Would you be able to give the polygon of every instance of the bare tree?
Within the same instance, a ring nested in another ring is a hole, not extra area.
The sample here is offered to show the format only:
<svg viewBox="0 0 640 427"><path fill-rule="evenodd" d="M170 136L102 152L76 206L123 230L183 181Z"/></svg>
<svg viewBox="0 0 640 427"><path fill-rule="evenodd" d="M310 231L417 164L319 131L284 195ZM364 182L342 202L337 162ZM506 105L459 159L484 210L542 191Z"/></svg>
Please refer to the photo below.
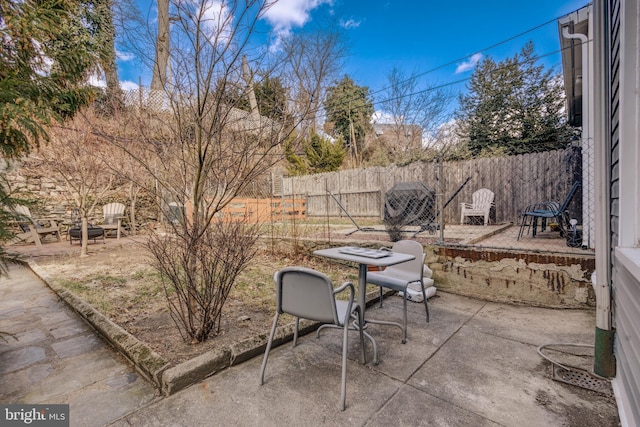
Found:
<svg viewBox="0 0 640 427"><path fill-rule="evenodd" d="M326 90L341 74L347 53L347 47L344 34L339 28L332 26L318 26L307 31L294 34L284 39L282 44L285 61L291 79L288 83L292 90L293 102L299 105L299 109L308 110L309 114L305 121L310 132L315 131L322 104L326 94Z"/></svg>
<svg viewBox="0 0 640 427"><path fill-rule="evenodd" d="M169 303L171 315L185 341L193 343L201 342L207 339L211 333L219 333L223 306L238 274L245 268L256 253L255 240L255 230L249 229L240 222L215 222L197 239L186 239L178 235L152 235L148 246L153 257L153 264L169 285L165 287L165 294Z"/></svg>
<svg viewBox="0 0 640 427"><path fill-rule="evenodd" d="M379 102L380 107L390 119L385 125L386 132L384 133L389 153L393 160L400 160L404 157L410 156L419 157L425 146L437 133L441 124L446 121L448 114L448 107L453 96L444 89L433 85L420 86L419 75L414 72L407 76L402 70L395 67L387 75L387 87L382 96L383 100Z"/></svg>
<svg viewBox="0 0 640 427"><path fill-rule="evenodd" d="M136 236L138 227L137 209L138 199L143 190L153 188L153 177L142 164L153 164L154 159L149 157L142 138L140 138L140 133L129 134L127 138L119 138L118 144L112 144L113 150L110 150L110 158L106 163L110 169L112 174L118 177L127 187L129 204L128 214L129 228L129 234ZM102 133L97 136L108 138L116 132L111 131L109 134Z"/></svg>
<svg viewBox="0 0 640 427"><path fill-rule="evenodd" d="M132 110L123 118L119 135L102 133L106 140L118 146L145 168L153 178L154 186L146 189L157 194L158 207L167 215L172 207L181 210L183 215L171 215L167 225L172 233L159 233L149 238L149 248L157 267L165 281L170 309L173 317L185 338L195 342L203 341L218 330L220 317L229 289L254 252L259 229L221 214L222 209L251 184L264 179L271 167L284 157L283 142L292 136L301 121L289 120L284 124L242 109L252 87L245 82L256 75L246 69L260 69L263 76L280 77L271 63L268 54L249 45L256 23L270 3L252 0L244 2L177 2L171 5L172 15L170 62L172 74L164 84L164 98L161 103ZM293 117L306 117L309 111L308 103L299 105L300 110ZM236 91L244 87L242 97L227 97L230 90ZM144 152L134 151L133 146L146 148ZM243 57L248 59L243 76ZM137 144L130 143L134 137L140 139Z"/></svg>
<svg viewBox="0 0 640 427"><path fill-rule="evenodd" d="M105 160L112 157L109 153L110 147L92 133L91 128L82 117L77 117L63 128L52 129L50 143L40 147L40 150L25 162L25 168L33 170L46 170L65 183L69 194L73 200L74 206L79 209L82 222L81 257L87 256L88 230L89 219L92 215L97 204L102 201L106 193L112 189L115 177Z"/></svg>

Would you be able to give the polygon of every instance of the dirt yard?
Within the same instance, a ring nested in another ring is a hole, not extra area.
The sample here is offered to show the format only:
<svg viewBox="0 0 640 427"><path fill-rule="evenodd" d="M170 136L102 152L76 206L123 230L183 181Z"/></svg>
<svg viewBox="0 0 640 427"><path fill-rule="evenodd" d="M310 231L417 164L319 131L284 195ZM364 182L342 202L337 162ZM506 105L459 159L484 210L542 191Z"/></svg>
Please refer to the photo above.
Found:
<svg viewBox="0 0 640 427"><path fill-rule="evenodd" d="M131 244L104 248L98 251L92 251L89 257L81 258L76 254L53 256L39 259L38 264L47 271L56 283L61 285L91 304L98 310L163 356L174 365L214 348L260 334L267 334L270 329L275 311L275 293L273 275L276 270L287 265L302 265L315 267L329 275L338 285L347 280L357 282L357 269L316 258L302 257L297 259L278 254L260 253L238 279L223 310L220 332L202 344L192 344L182 337L170 314L165 296L165 289L156 271L152 268L145 247L139 244Z"/></svg>

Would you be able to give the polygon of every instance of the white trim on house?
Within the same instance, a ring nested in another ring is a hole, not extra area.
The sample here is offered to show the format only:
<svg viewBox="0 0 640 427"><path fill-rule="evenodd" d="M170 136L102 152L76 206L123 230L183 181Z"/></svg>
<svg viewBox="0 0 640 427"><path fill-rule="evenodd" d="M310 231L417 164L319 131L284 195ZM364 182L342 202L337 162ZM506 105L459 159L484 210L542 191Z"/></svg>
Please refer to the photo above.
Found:
<svg viewBox="0 0 640 427"><path fill-rule="evenodd" d="M628 4L621 15L623 31L626 36L621 38L620 45L621 54L620 79L620 152L619 156L620 166L620 194L626 197L620 197L619 216L619 237L618 246L640 248L640 135L639 127L640 123L640 57L638 53L640 33L637 1L635 1L635 13L631 13L634 7Z"/></svg>

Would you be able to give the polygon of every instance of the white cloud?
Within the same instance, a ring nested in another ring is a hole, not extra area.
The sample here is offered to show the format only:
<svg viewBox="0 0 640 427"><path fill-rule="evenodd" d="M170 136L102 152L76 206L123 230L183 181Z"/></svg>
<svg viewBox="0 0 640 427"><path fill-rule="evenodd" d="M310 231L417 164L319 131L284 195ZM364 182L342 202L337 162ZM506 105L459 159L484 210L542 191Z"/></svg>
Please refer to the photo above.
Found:
<svg viewBox="0 0 640 427"><path fill-rule="evenodd" d="M356 21L352 18L345 21L346 20L341 20L340 23L341 26L346 29L356 28L360 26L361 22L362 21Z"/></svg>
<svg viewBox="0 0 640 427"><path fill-rule="evenodd" d="M200 12L201 12L201 16L203 29L210 31L209 38L213 43L228 43L231 37L231 31L233 24L233 18L230 14L231 12L225 1L215 0L205 0L202 4Z"/></svg>
<svg viewBox="0 0 640 427"><path fill-rule="evenodd" d="M375 111L371 119L371 123L391 124L395 122L394 120L394 116L390 113L378 110L379 111Z"/></svg>
<svg viewBox="0 0 640 427"><path fill-rule="evenodd" d="M133 90L137 90L139 88L138 84L130 81L120 81L120 88L125 91Z"/></svg>
<svg viewBox="0 0 640 427"><path fill-rule="evenodd" d="M279 40L288 36L293 28L304 26L310 19L310 15L311 11L323 4L327 4L332 5L334 0L279 0L269 7L264 14L264 17L272 26L276 35L276 39L274 45L279 45Z"/></svg>
<svg viewBox="0 0 640 427"><path fill-rule="evenodd" d="M118 60L123 61L130 61L134 59L135 57L133 53L116 50L116 56Z"/></svg>
<svg viewBox="0 0 640 427"><path fill-rule="evenodd" d="M457 74L465 72L473 69L482 58L482 54L480 53L476 53L470 57L468 61L463 62L458 65L455 71L455 74Z"/></svg>
<svg viewBox="0 0 640 427"><path fill-rule="evenodd" d="M92 86L104 89L106 86L106 81L103 76L95 74L90 76L87 83ZM140 86L136 83L131 81L120 81L120 88L125 91L133 90L137 90Z"/></svg>

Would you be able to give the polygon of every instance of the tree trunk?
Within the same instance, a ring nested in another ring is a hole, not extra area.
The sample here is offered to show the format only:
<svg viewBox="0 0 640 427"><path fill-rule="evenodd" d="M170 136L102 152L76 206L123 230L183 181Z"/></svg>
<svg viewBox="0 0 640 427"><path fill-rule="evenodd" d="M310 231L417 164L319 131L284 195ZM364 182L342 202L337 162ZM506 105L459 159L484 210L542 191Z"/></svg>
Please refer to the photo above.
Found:
<svg viewBox="0 0 640 427"><path fill-rule="evenodd" d="M151 86L151 90L163 90L167 80L167 70L169 59L169 44L170 40L169 27L169 0L158 0L158 29L156 43L156 48L153 72Z"/></svg>
<svg viewBox="0 0 640 427"><path fill-rule="evenodd" d="M88 242L88 220L86 216L82 216L81 238L81 248L80 257L84 257L88 256L87 248Z"/></svg>
<svg viewBox="0 0 640 427"><path fill-rule="evenodd" d="M107 102L111 104L113 110L117 109L120 103L120 89L116 62L115 39L115 30L113 20L112 0L97 0L95 5L99 19L97 23L98 38L101 45L100 60L100 64L105 74Z"/></svg>
<svg viewBox="0 0 640 427"><path fill-rule="evenodd" d="M129 190L130 198L129 220L130 224L130 232L132 236L136 236L136 225L135 216L137 196L138 192L135 185L133 181L131 181Z"/></svg>
<svg viewBox="0 0 640 427"><path fill-rule="evenodd" d="M115 46L115 31L113 23L113 15L110 0L103 0L103 28L102 28L105 45L104 62L103 66L104 68L108 95L115 95L119 89L119 82L117 72Z"/></svg>

